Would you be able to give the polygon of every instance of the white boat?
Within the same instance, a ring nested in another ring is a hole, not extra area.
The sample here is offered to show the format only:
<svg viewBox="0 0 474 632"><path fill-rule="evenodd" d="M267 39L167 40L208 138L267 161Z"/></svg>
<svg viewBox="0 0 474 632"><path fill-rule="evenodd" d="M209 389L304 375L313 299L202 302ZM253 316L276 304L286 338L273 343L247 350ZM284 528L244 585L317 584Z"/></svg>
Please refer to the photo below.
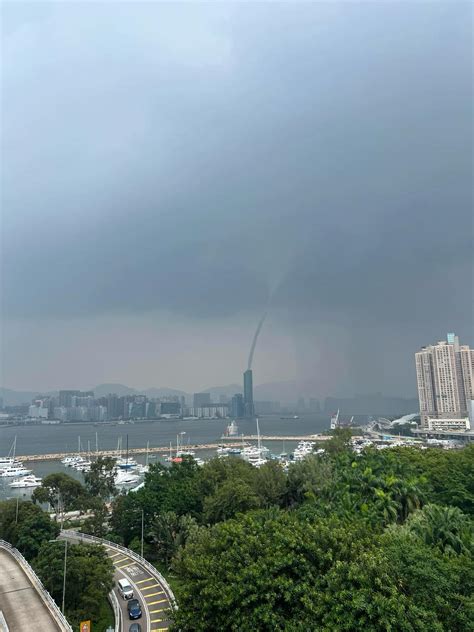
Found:
<svg viewBox="0 0 474 632"><path fill-rule="evenodd" d="M10 449L6 457L0 457L0 470L4 471L3 470L18 466L21 464L15 459L16 445L17 438L15 436L14 440Z"/></svg>
<svg viewBox="0 0 474 632"><path fill-rule="evenodd" d="M235 420L233 420L227 427L225 433L224 432L224 437L234 437L238 436L238 426Z"/></svg>
<svg viewBox="0 0 474 632"><path fill-rule="evenodd" d="M41 486L42 479L33 475L27 475L22 478L13 480L15 481L9 483L9 488L32 488L36 487Z"/></svg>
<svg viewBox="0 0 474 632"><path fill-rule="evenodd" d="M28 470L22 466L17 466L8 468L2 471L0 475L1 477L8 478L22 477L32 473L32 470Z"/></svg>
<svg viewBox="0 0 474 632"><path fill-rule="evenodd" d="M122 470L118 469L115 474L115 485L118 486L135 485L140 479L139 475L130 472L126 470Z"/></svg>
<svg viewBox="0 0 474 632"><path fill-rule="evenodd" d="M61 461L62 464L67 466L71 466L76 463L79 457L75 456L66 456L68 457L64 457Z"/></svg>
<svg viewBox="0 0 474 632"><path fill-rule="evenodd" d="M90 471L92 463L91 461L84 460L72 466L76 469L76 470L82 472L86 472Z"/></svg>
<svg viewBox="0 0 474 632"><path fill-rule="evenodd" d="M315 443L308 441L300 441L297 447L294 451L293 455L296 462L303 459L308 455L313 453Z"/></svg>
<svg viewBox="0 0 474 632"><path fill-rule="evenodd" d="M262 445L260 435L258 418L256 419L257 433L257 446L248 446L242 449L240 456L245 460L256 467L259 467L265 463L270 452L269 449Z"/></svg>

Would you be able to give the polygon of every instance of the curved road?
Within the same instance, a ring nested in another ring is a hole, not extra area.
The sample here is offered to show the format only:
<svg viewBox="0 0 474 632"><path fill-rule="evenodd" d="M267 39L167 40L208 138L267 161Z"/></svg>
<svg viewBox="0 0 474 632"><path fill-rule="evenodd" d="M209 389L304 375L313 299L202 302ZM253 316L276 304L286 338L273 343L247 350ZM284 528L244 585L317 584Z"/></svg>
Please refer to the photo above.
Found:
<svg viewBox="0 0 474 632"><path fill-rule="evenodd" d="M0 611L2 611L10 632L56 632L63 629L55 621L42 598L17 560L6 550L0 547Z"/></svg>
<svg viewBox="0 0 474 632"><path fill-rule="evenodd" d="M171 623L166 613L171 609L171 604L167 595L159 580L148 570L133 558L122 551L118 551L110 546L104 545L115 567L115 575L116 583L119 579L126 578L134 588L134 597L139 600L142 608L143 616L139 621L144 631L167 630ZM115 587L115 591L120 605L122 616L122 631L128 632L129 626L134 622L129 620L127 609L127 601L122 599Z"/></svg>
<svg viewBox="0 0 474 632"><path fill-rule="evenodd" d="M134 588L134 597L138 599L141 605L142 617L138 621L142 627L143 632L153 632L159 630L167 630L171 623L169 615L174 597L169 587L156 569L145 560L131 551L114 543L73 531L63 531L60 536L62 538L66 537L71 540L100 544L104 546L115 568L115 585L113 591L118 603L120 611L120 620L115 628L123 632L128 632L130 625L134 622L128 618L127 603L119 594L116 585L119 579L126 578Z"/></svg>

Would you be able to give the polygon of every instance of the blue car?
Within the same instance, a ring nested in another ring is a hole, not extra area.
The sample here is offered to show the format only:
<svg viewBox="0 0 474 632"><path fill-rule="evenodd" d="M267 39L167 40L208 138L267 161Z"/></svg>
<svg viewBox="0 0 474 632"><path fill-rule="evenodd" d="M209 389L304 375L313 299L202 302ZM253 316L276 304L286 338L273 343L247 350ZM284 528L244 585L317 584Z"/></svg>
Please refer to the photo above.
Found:
<svg viewBox="0 0 474 632"><path fill-rule="evenodd" d="M141 607L139 601L136 599L131 599L128 601L127 608L130 620L131 619L137 619L141 618L142 614Z"/></svg>

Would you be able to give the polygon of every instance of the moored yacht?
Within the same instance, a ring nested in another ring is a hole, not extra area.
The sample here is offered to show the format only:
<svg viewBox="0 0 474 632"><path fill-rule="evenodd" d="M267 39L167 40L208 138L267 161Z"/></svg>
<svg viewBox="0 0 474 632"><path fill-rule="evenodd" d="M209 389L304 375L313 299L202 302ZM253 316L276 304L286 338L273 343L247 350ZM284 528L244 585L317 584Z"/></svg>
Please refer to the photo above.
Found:
<svg viewBox="0 0 474 632"><path fill-rule="evenodd" d="M32 470L27 469L22 465L14 466L4 469L0 474L1 477L7 478L22 477L32 473Z"/></svg>
<svg viewBox="0 0 474 632"><path fill-rule="evenodd" d="M8 484L10 488L31 488L41 486L42 479L33 475L27 475L22 478L16 479L12 482Z"/></svg>

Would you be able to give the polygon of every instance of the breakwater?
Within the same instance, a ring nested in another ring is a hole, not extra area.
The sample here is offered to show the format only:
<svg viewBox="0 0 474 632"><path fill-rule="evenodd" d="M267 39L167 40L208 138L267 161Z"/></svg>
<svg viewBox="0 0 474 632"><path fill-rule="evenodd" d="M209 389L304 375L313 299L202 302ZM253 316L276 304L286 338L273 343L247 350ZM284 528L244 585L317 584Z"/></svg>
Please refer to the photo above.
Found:
<svg viewBox="0 0 474 632"><path fill-rule="evenodd" d="M194 444L182 446L182 450L211 450L216 449L225 443L226 446L233 447L239 447L244 443L252 442L258 439L257 435L243 435L238 438L223 438L221 442L216 443ZM43 461L57 461L67 457L77 456L79 452L66 452L46 454L20 455L16 456L17 460L24 462ZM296 436L292 435L282 436L266 436L260 436L261 442L270 441L299 441L303 440L310 441L324 441L330 438L328 435L316 435ZM148 448L144 447L129 448L128 453L130 456L135 455L156 454L169 454L170 450L170 446L157 446ZM80 453L84 456L93 457L118 457L117 450L102 450ZM173 447L173 452L177 449Z"/></svg>

